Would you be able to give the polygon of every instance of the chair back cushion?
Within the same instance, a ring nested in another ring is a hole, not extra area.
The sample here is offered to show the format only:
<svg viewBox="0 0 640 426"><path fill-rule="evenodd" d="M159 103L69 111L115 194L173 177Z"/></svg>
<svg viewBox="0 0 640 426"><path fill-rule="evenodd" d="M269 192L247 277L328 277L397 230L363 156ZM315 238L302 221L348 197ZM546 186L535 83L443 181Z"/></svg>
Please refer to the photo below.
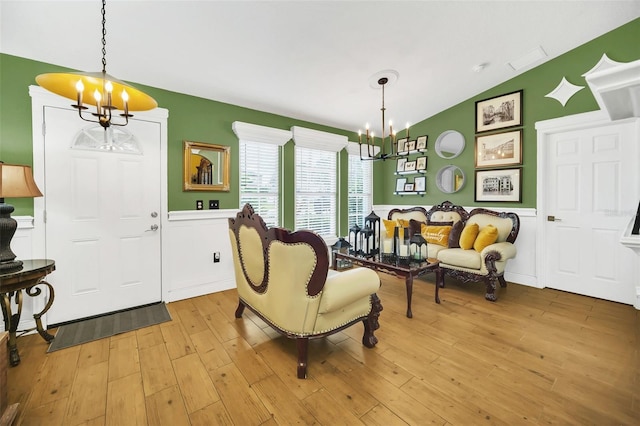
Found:
<svg viewBox="0 0 640 426"><path fill-rule="evenodd" d="M412 219L417 221L427 223L427 213L425 209L421 207L413 207L408 209L394 209L390 210L388 215L388 219L397 221L398 219L402 219L407 221L407 223Z"/></svg>
<svg viewBox="0 0 640 426"><path fill-rule="evenodd" d="M291 232L281 228L267 228L259 215L255 214L251 206L247 204L235 219L229 219L229 234L233 255L237 289L239 297L262 314L270 321L281 329L294 334L310 333L314 328L318 310L320 295L327 278L328 268L328 250L322 238L310 231Z"/></svg>
<svg viewBox="0 0 640 426"><path fill-rule="evenodd" d="M464 208L454 204L449 201L446 201L438 205L434 205L427 213L427 221L430 223L450 222L455 223L459 221L466 221L468 214Z"/></svg>
<svg viewBox="0 0 640 426"><path fill-rule="evenodd" d="M480 232L486 226L490 224L496 227L498 231L498 236L496 242L503 242L505 241L513 243L518 235L519 229L519 217L514 213L497 212L485 209L479 208L471 211L466 224L473 223L478 224Z"/></svg>

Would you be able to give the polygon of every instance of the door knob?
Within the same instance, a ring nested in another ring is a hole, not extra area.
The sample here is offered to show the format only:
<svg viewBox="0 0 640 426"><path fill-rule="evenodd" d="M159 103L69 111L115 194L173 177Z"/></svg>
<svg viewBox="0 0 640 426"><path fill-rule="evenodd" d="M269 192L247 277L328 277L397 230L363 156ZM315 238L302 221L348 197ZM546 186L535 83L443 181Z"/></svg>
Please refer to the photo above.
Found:
<svg viewBox="0 0 640 426"><path fill-rule="evenodd" d="M561 221L561 219L559 218L557 218L554 216L549 215L551 216L547 216L547 221L553 222L556 221Z"/></svg>
<svg viewBox="0 0 640 426"><path fill-rule="evenodd" d="M153 231L157 231L159 227L158 226L157 224L152 224L154 225L151 225L150 229L146 230L145 232Z"/></svg>

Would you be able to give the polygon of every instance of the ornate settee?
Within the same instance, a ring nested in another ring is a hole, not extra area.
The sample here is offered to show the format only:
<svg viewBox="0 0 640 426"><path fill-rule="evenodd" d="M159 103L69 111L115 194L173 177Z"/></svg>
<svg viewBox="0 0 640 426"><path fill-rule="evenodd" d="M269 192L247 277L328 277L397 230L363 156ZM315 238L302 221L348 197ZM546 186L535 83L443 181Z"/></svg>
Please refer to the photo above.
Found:
<svg viewBox="0 0 640 426"><path fill-rule="evenodd" d="M514 244L518 234L520 225L519 217L514 213L498 212L482 208L477 208L468 213L464 208L447 201L433 207L428 211L420 206L407 209L394 209L389 212L389 220L405 219L410 222L410 232L420 232L424 235L438 231L447 236L437 243L428 243L428 256L439 260L444 274L466 282L477 281L484 282L486 286L485 299L492 301L498 300L495 291L499 282L501 287L506 287L504 272L507 261L518 253Z"/></svg>
<svg viewBox="0 0 640 426"><path fill-rule="evenodd" d="M379 327L378 318L382 307L376 293L380 286L379 276L373 271L362 267L341 272L329 270L328 249L323 239L314 232L303 230L292 232L282 228L269 228L248 203L234 219L229 219L229 235L232 247L239 303L235 313L236 319L241 317L245 307L249 309L282 335L295 340L298 352L297 378L307 378L308 339L320 338L337 332L359 322L364 324L363 344L370 349L378 342L373 332Z"/></svg>

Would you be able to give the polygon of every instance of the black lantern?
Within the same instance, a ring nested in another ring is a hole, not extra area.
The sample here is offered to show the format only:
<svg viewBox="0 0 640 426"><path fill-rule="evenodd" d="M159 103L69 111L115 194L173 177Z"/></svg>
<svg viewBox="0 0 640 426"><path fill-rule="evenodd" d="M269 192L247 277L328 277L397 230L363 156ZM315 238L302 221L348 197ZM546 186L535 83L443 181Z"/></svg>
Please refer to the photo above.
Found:
<svg viewBox="0 0 640 426"><path fill-rule="evenodd" d="M380 238L380 218L373 210L369 215L365 217L365 228L368 228L372 230L372 243L371 247L368 251L369 256L374 256L380 254L381 250L380 249L381 245Z"/></svg>
<svg viewBox="0 0 640 426"><path fill-rule="evenodd" d="M371 228L366 226L360 231L361 241L360 245L361 249L361 254L366 257L371 257L376 253L373 253L375 244L373 240L374 232Z"/></svg>
<svg viewBox="0 0 640 426"><path fill-rule="evenodd" d="M348 241L352 249L350 250L350 254L357 255L358 255L359 251L358 241L361 230L360 226L356 224L354 224L349 230L349 232Z"/></svg>
<svg viewBox="0 0 640 426"><path fill-rule="evenodd" d="M351 244L341 236L331 247L333 255L333 261L335 265L337 270L345 269L351 267L352 263L348 259L338 258L335 253L348 254Z"/></svg>
<svg viewBox="0 0 640 426"><path fill-rule="evenodd" d="M420 233L416 233L411 237L410 242L411 246L414 251L412 253L412 260L416 262L423 262L427 258L428 254L428 249L427 242L424 238Z"/></svg>

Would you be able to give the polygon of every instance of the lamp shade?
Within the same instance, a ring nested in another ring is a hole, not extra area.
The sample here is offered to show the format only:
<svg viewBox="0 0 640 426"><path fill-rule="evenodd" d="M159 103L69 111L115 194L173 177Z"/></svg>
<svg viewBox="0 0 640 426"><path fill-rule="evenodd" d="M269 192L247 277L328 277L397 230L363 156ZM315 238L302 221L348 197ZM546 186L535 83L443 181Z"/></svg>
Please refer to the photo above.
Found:
<svg viewBox="0 0 640 426"><path fill-rule="evenodd" d="M32 170L30 166L0 163L0 198L27 198L40 197L42 195L33 178Z"/></svg>
<svg viewBox="0 0 640 426"><path fill-rule="evenodd" d="M38 75L35 80L40 86L52 92L72 100L77 100L78 94L77 83L81 80L83 85L82 98L82 102L96 106L96 101L93 94L97 90L104 96L106 82L110 81L113 87L112 105L121 111L125 109L122 93L125 89L128 96L128 111L144 111L156 108L158 105L155 99L132 86L120 81L108 74L100 72L91 72L85 73L80 72L76 73L50 73Z"/></svg>

